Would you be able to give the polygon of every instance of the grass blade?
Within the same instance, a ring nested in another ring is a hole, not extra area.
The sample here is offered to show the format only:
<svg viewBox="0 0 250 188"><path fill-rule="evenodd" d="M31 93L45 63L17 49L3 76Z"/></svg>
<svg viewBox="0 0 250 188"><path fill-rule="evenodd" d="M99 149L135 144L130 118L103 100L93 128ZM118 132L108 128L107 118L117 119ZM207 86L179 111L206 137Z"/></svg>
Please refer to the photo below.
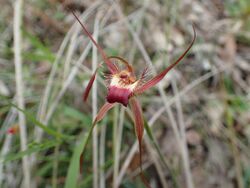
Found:
<svg viewBox="0 0 250 188"><path fill-rule="evenodd" d="M71 159L69 168L67 173L66 182L64 188L75 188L77 184L77 181L78 175L80 171L80 159L81 155L83 152L87 144L93 129L94 125L92 125L92 126L88 133L83 136L80 141L76 146L74 150L73 155Z"/></svg>
<svg viewBox="0 0 250 188"><path fill-rule="evenodd" d="M155 148L158 155L159 155L160 159L164 165L167 170L168 168L168 170L173 181L174 187L178 187L177 181L175 177L175 175L171 170L169 166L165 160L163 155L157 143L156 139L155 139L151 130L146 120L144 118L144 127L147 134L151 143Z"/></svg>
<svg viewBox="0 0 250 188"><path fill-rule="evenodd" d="M29 120L36 125L42 129L47 133L50 135L51 135L57 138L68 139L73 139L73 137L71 136L59 133L56 131L52 129L47 126L46 126L40 122L33 116L26 111L18 107L14 104L11 104L11 106L15 107L17 110L22 112L27 118Z"/></svg>
<svg viewBox="0 0 250 188"><path fill-rule="evenodd" d="M20 159L25 156L28 155L32 154L33 153L45 150L55 146L58 144L59 144L59 142L55 142L54 140L52 141L48 141L44 143L40 144L36 144L35 146L32 146L26 150L18 152L19 153L14 153L13 155L13 153L0 157L0 163L6 163L11 161Z"/></svg>

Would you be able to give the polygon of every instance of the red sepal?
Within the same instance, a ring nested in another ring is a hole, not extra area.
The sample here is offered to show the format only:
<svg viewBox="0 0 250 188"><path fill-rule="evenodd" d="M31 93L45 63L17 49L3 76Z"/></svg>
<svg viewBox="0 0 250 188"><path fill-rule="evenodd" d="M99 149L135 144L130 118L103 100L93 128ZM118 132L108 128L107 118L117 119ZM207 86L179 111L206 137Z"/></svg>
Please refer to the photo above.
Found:
<svg viewBox="0 0 250 188"><path fill-rule="evenodd" d="M139 87L135 90L135 94L139 94L144 92L146 90L154 86L160 81L161 81L168 72L169 71L181 61L191 48L194 43L194 42L196 38L196 33L193 25L193 29L194 35L193 39L191 43L185 51L175 62L175 63L172 64L159 74L141 86Z"/></svg>
<svg viewBox="0 0 250 188"><path fill-rule="evenodd" d="M90 33L86 28L83 23L82 23L78 17L75 13L74 11L71 11L74 16L81 26L85 33L90 39L97 48L99 52L100 52L102 57L108 68L111 73L113 74L117 72L116 66L107 58L107 56L104 51L97 43Z"/></svg>
<svg viewBox="0 0 250 188"><path fill-rule="evenodd" d="M99 121L103 119L106 114L115 104L116 103L110 103L106 102L101 108L98 113L96 117L95 118L94 122L92 123L95 124L99 122Z"/></svg>
<svg viewBox="0 0 250 188"><path fill-rule="evenodd" d="M93 75L92 75L90 80L83 94L83 101L85 102L87 100L88 96L93 84L96 77L97 69L96 69Z"/></svg>
<svg viewBox="0 0 250 188"><path fill-rule="evenodd" d="M142 141L144 129L144 125L143 116L140 104L138 100L134 97L133 96L130 100L131 109L134 117L135 130L137 137L139 145L140 164L140 168L142 169Z"/></svg>

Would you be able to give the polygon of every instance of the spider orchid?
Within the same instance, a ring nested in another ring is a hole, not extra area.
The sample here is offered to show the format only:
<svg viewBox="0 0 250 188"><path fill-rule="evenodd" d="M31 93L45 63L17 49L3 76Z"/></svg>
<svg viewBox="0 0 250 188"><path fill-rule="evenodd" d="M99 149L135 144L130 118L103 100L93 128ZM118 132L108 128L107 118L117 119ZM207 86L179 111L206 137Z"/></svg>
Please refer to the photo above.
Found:
<svg viewBox="0 0 250 188"><path fill-rule="evenodd" d="M142 111L140 103L137 99L137 95L141 94L145 91L156 85L157 83L161 81L168 72L181 61L188 52L192 46L196 38L196 33L194 27L193 28L194 35L192 41L188 47L180 57L172 64L165 69L159 74L152 78L147 81L145 78L146 72L147 74L147 69L144 69L143 73L138 77L135 76L135 73L133 68L127 61L120 57L116 56L112 56L108 57L103 50L97 43L89 32L73 11L72 12L74 16L81 26L85 33L90 39L96 47L101 55L103 60L107 67L110 73L108 77L108 84L107 88L108 90L105 104L102 106L94 120L92 125L92 129L97 123L103 119L107 112L119 103L127 107L128 103L133 114L135 130L139 145L140 165L141 163L142 144L142 140L144 129L144 123ZM89 82L83 95L83 100L86 101L94 81L97 73L97 69L96 69ZM115 61L121 64L126 68L120 68L111 60L117 60Z"/></svg>
<svg viewBox="0 0 250 188"><path fill-rule="evenodd" d="M14 125L8 129L7 132L8 134L12 134L13 135L19 132L19 125Z"/></svg>

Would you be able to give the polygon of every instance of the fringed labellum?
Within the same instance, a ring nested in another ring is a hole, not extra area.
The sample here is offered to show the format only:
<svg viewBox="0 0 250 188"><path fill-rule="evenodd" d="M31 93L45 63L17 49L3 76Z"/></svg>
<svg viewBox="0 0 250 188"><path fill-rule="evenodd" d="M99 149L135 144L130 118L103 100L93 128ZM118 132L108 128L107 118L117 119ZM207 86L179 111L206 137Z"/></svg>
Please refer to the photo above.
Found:
<svg viewBox="0 0 250 188"><path fill-rule="evenodd" d="M90 39L97 48L101 55L104 62L107 66L110 73L108 80L108 84L107 88L108 90L106 100L108 101L101 108L93 122L92 131L96 123L103 119L105 115L115 104L119 103L125 106L127 106L130 102L130 106L132 110L134 117L135 130L139 144L140 160L140 167L142 164L141 158L142 146L142 140L144 128L143 116L141 107L139 102L136 97L139 93L140 94L154 86L163 79L166 74L175 66L181 61L188 52L192 46L196 38L196 33L194 27L193 28L194 36L192 41L188 47L178 59L172 64L165 69L160 73L147 81L144 79L148 68L145 68L142 74L136 79L133 68L127 61L120 57L114 56L108 57L100 46L96 42L92 36L81 22L74 12L72 11L73 14L82 27L84 32ZM86 101L94 81L96 77L97 71L95 71L90 80L88 84L84 93L84 101ZM122 64L124 68L119 68L116 64L112 63L112 59Z"/></svg>

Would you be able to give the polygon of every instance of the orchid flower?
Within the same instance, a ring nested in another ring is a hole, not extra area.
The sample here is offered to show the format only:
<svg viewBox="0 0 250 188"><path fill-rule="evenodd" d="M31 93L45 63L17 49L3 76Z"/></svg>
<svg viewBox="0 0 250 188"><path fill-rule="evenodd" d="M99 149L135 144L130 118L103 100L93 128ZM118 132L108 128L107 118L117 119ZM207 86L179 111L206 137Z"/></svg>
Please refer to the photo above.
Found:
<svg viewBox="0 0 250 188"><path fill-rule="evenodd" d="M10 134L14 135L15 134L19 132L20 131L19 127L20 126L16 124L7 129L7 133Z"/></svg>
<svg viewBox="0 0 250 188"><path fill-rule="evenodd" d="M107 112L111 109L117 104L121 104L126 107L129 105L132 111L134 120L134 125L136 134L139 144L140 166L141 164L142 142L144 127L144 123L142 111L141 106L137 98L138 95L144 92L154 86L163 79L166 74L175 66L181 61L188 52L192 46L196 38L196 33L194 27L193 28L194 35L192 41L188 47L180 57L172 64L166 68L160 73L147 81L145 78L147 71L146 67L139 77L136 77L133 67L125 60L123 58L116 56L112 56L108 57L103 50L97 43L89 32L73 11L72 10L73 15L80 24L85 33L90 39L96 47L101 55L103 60L107 67L110 73L107 80L108 81L106 102L101 108L98 113L93 122L91 131L96 124L103 119ZM90 80L83 95L83 100L86 101L94 81L95 81L97 71L96 69ZM116 62L122 64L124 68L121 68L114 64L112 60L116 60Z"/></svg>

